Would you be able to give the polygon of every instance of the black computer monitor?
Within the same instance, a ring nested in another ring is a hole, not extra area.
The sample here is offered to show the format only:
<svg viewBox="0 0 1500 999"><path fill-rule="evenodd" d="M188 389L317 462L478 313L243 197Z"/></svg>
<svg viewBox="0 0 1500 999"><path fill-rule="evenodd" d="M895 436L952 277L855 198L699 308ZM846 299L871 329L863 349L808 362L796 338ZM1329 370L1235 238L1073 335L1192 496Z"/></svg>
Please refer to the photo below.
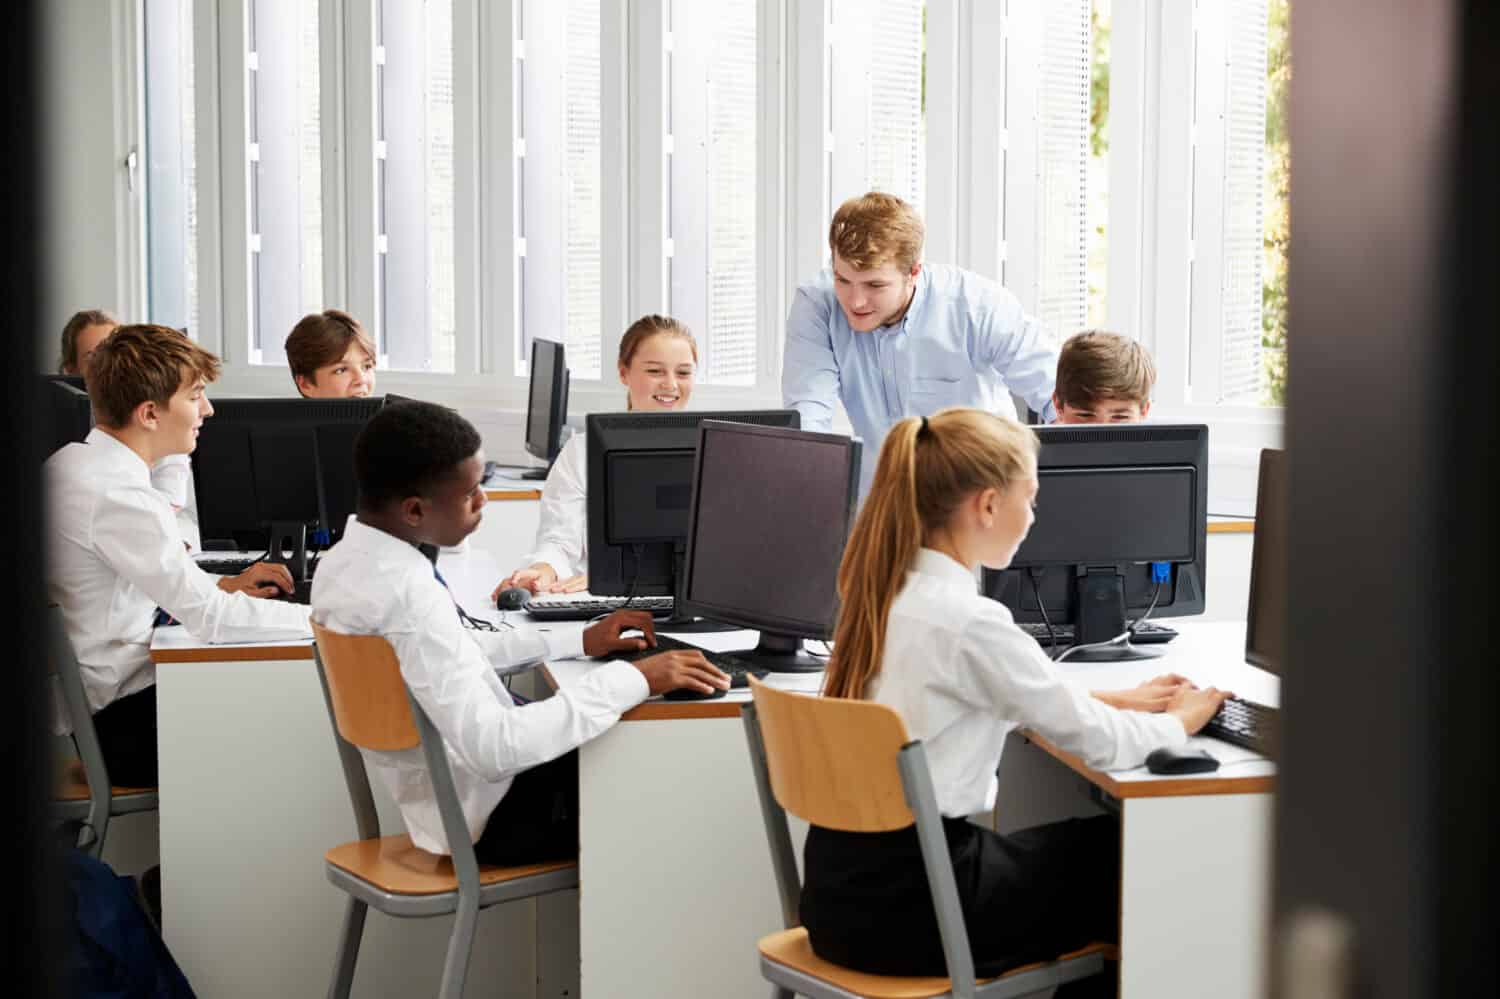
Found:
<svg viewBox="0 0 1500 999"><path fill-rule="evenodd" d="M587 540L589 591L601 595L678 596L678 582L685 555L699 425L707 419L792 428L799 426L799 415L794 410L756 410L750 411L618 413L587 415L585 423L587 462ZM685 623L680 613L672 623L680 627Z"/></svg>
<svg viewBox="0 0 1500 999"><path fill-rule="evenodd" d="M1246 659L1250 664L1280 675L1286 644L1287 624L1288 534L1289 508L1286 453L1282 450L1263 449L1260 458L1255 514L1246 633Z"/></svg>
<svg viewBox="0 0 1500 999"><path fill-rule="evenodd" d="M1074 645L1107 643L1124 633L1129 618L1179 616L1203 613L1205 602L1207 475L1207 427L1202 425L1132 424L1035 427L1040 440L1036 522L1006 570L983 572L982 592L1008 606L1018 622L1068 623L1074 627ZM1097 660L1144 658L1161 653L1124 642L1070 653L1070 659ZM1158 584L1152 562L1162 566L1165 579Z"/></svg>
<svg viewBox="0 0 1500 999"><path fill-rule="evenodd" d="M222 549L257 550L266 547L270 529L277 524L300 525L322 533L319 539L324 545L336 542L356 504L353 477L353 441L364 424L384 403L382 396L340 399L260 398L215 400L215 414L203 423L192 460L200 532L205 550Z"/></svg>
<svg viewBox="0 0 1500 999"><path fill-rule="evenodd" d="M565 362L565 349L563 343L535 338L531 343L529 395L524 446L528 453L546 462L549 468L527 470L519 476L524 479L543 479L562 448L562 430L567 414L570 375Z"/></svg>
<svg viewBox="0 0 1500 999"><path fill-rule="evenodd" d="M50 375L43 378L45 384L41 394L44 406L40 427L42 434L41 449L44 459L68 443L83 441L93 427L90 399L83 387L81 376Z"/></svg>
<svg viewBox="0 0 1500 999"><path fill-rule="evenodd" d="M823 670L826 661L802 651L802 638L829 638L837 614L837 575L858 495L861 443L857 440L839 435L708 420L701 424L693 484L688 547L679 612L698 615L761 631L757 647L732 653L760 667L781 673Z"/></svg>

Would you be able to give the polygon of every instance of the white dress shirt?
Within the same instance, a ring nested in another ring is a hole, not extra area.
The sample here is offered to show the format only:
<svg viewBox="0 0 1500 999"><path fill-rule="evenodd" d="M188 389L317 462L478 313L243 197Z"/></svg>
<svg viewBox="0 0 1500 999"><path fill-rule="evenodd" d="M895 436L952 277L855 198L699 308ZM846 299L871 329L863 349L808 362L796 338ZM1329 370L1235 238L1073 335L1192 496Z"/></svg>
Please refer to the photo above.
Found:
<svg viewBox="0 0 1500 999"><path fill-rule="evenodd" d="M517 706L494 669L549 658L573 658L583 655L581 631L566 639L546 633L525 631L475 632L462 627L451 593L435 578L432 565L416 547L351 517L342 540L324 555L314 578L312 600L315 620L337 633L382 635L394 646L405 684L435 724L446 745L458 797L471 838L476 840L517 773L561 756L611 727L623 712L643 701L650 693L643 674L623 660L599 665L580 683L545 700ZM396 752L363 751L367 766L377 773L400 809L407 830L416 846L433 853L450 853L421 748Z"/></svg>
<svg viewBox="0 0 1500 999"><path fill-rule="evenodd" d="M156 673L149 652L155 611L160 606L200 638L210 643L311 637L307 607L223 591L214 576L195 565L185 548L168 498L153 485L149 465L128 446L96 427L83 442L66 445L47 460L43 467L49 515L47 524L48 598L61 605L67 632L79 662L92 711L153 684Z"/></svg>
<svg viewBox="0 0 1500 999"><path fill-rule="evenodd" d="M523 558L519 567L540 563L551 564L561 581L587 571L587 466L585 434L574 434L564 445L547 476L542 493L535 550Z"/></svg>
<svg viewBox="0 0 1500 999"><path fill-rule="evenodd" d="M1187 735L1181 721L1170 715L1118 710L1103 703L1062 674L1063 666L1048 658L1037 642L1015 625L1009 608L978 593L973 574L950 556L922 548L890 610L881 672L872 684L871 699L897 709L913 738L924 741L941 814L956 818L991 810L998 790L996 771L1006 736L1016 727L1028 728L1101 770L1123 769L1139 765L1152 749L1186 743Z"/></svg>
<svg viewBox="0 0 1500 999"><path fill-rule="evenodd" d="M195 493L193 487L190 456L186 454L174 454L161 458L150 469L151 484L167 497L173 509L180 533L192 551L198 551L202 547L196 513Z"/></svg>

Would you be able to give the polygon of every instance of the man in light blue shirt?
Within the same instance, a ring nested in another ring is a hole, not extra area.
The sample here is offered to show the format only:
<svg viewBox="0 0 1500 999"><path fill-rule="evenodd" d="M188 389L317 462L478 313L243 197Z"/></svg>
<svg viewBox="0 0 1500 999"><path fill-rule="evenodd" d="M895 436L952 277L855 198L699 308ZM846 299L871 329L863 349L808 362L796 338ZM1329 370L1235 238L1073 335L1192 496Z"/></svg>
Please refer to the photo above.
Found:
<svg viewBox="0 0 1500 999"><path fill-rule="evenodd" d="M873 192L843 203L829 227L833 266L799 289L788 316L782 380L784 405L799 411L804 430L831 430L836 400L844 406L855 433L865 441L860 496L867 494L881 445L890 427L904 417L929 415L946 406L969 406L1006 415L1016 415L1009 393L1017 394L1048 423L1056 416L1052 400L1059 351L1034 318L1025 315L1017 298L994 281L955 267L920 263L924 226L910 206L895 196Z"/></svg>

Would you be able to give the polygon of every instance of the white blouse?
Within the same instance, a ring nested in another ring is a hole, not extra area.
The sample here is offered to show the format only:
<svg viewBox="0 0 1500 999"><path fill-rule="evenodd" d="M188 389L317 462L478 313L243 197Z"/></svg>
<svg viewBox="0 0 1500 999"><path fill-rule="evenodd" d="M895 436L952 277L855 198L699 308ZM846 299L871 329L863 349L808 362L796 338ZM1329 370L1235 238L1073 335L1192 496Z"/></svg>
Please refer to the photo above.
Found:
<svg viewBox="0 0 1500 999"><path fill-rule="evenodd" d="M521 560L520 568L543 562L552 565L560 581L587 571L587 460L584 434L576 433L563 446L546 479L542 493L535 549Z"/></svg>
<svg viewBox="0 0 1500 999"><path fill-rule="evenodd" d="M998 787L996 772L1006 736L1016 727L1026 727L1099 769L1123 769L1139 765L1152 749L1186 743L1187 733L1176 716L1114 709L1066 677L1035 641L1015 624L1009 608L978 593L973 574L951 556L922 548L890 610L881 671L872 684L871 699L895 708L903 717L912 738L924 741L941 814L956 818L988 811L995 803Z"/></svg>

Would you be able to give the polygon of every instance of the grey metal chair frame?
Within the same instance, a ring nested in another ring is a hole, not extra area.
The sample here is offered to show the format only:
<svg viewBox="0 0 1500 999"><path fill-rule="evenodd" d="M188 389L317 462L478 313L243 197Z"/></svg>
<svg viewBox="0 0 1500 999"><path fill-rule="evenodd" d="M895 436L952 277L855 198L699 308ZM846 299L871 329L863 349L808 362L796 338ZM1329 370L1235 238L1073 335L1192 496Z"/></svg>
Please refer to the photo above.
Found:
<svg viewBox="0 0 1500 999"><path fill-rule="evenodd" d="M931 776L922 743L916 739L903 746L896 758L907 806L915 816L918 841L934 903L953 999L1012 999L1029 996L1103 971L1104 957L1093 952L1002 976L982 984L976 982L973 958ZM786 929L800 926L799 908L801 885L786 812L774 795L756 705L750 701L741 710ZM773 985L773 999L791 999L795 994L815 999L862 999L856 994L760 956L761 975Z"/></svg>
<svg viewBox="0 0 1500 999"><path fill-rule="evenodd" d="M67 634L60 607L48 607L49 670L59 679L65 713L72 728L71 738L79 755L89 790L89 798L77 800L53 800L51 810L58 822L82 822L76 845L97 859L102 855L110 820L114 816L157 810L159 801L158 790L152 789L123 794L115 794L102 754L77 659Z"/></svg>
<svg viewBox="0 0 1500 999"><path fill-rule="evenodd" d="M480 885L479 865L459 803L443 739L417 700L406 693L429 771L458 883L457 891L420 895L392 894L330 863L324 863L328 880L349 895L329 996L333 999L346 999L350 994L368 907L395 917L412 918L457 914L444 961L439 996L443 999L461 999L480 910L498 904L578 887L577 867L525 876L489 885ZM354 814L359 840L379 839L382 834L368 775L360 750L340 734L321 653L314 642L315 661Z"/></svg>

